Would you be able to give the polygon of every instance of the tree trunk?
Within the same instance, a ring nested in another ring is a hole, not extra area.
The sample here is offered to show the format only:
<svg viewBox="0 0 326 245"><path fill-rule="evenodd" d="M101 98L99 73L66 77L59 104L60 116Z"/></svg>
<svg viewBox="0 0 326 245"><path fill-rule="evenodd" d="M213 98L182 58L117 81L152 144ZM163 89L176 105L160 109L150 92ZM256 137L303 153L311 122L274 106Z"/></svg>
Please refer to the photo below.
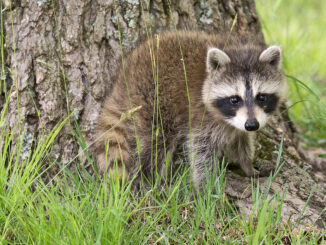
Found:
<svg viewBox="0 0 326 245"><path fill-rule="evenodd" d="M62 0L54 1L48 0L36 1L14 0L4 0L3 7L5 46L5 66L7 88L13 83L13 89L10 95L9 112L8 120L12 129L19 120L19 115L25 133L23 152L27 156L29 150L38 136L39 132L51 130L59 121L72 113L77 120L88 144L94 141L93 136L102 102L111 90L118 65L121 61L119 38L119 28L122 35L122 45L125 53L129 51L138 43L146 38L146 28L154 33L160 32L166 29L191 29L217 33L221 28L230 27L236 18L237 23L235 28L239 31L248 31L255 34L257 39L264 40L253 0L242 0L172 1L144 0L96 1L86 0L66 1ZM284 208L285 221L292 211L298 218L312 188L316 186L303 218L304 222L312 223L319 218L326 220L325 214L318 217L326 202L324 188L316 182L311 170L297 150L294 127L284 113L278 119L278 123L274 124L259 135L257 163L265 162L269 165L276 162L276 153L280 145L281 134L285 134L283 158L286 162L271 189L271 193L281 190L287 185L287 192ZM71 132L72 121L66 124L51 152L52 159L59 162L69 163L80 150ZM250 179L228 172L227 195L234 198L238 205L248 210L251 203L250 192L246 196L244 191L250 184ZM260 187L266 186L267 178L260 178Z"/></svg>

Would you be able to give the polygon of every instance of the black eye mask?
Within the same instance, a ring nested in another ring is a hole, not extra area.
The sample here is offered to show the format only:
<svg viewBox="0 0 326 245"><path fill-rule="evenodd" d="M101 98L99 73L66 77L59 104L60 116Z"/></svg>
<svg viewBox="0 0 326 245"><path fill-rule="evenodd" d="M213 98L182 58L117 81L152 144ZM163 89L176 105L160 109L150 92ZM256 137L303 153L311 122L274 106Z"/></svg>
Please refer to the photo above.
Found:
<svg viewBox="0 0 326 245"><path fill-rule="evenodd" d="M230 97L220 98L215 100L213 103L214 106L221 112L223 116L227 118L231 118L235 116L238 109L243 106L244 103L242 99L238 96L232 96Z"/></svg>
<svg viewBox="0 0 326 245"><path fill-rule="evenodd" d="M274 112L277 106L278 101L279 99L277 95L275 94L258 94L255 99L255 103L264 110L265 113L270 113Z"/></svg>

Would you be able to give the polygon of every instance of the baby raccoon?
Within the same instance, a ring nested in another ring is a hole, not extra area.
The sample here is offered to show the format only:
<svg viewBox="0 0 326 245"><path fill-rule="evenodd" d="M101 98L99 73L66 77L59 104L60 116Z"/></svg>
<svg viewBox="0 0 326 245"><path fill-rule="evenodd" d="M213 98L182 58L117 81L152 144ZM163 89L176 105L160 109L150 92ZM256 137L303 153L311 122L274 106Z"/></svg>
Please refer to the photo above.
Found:
<svg viewBox="0 0 326 245"><path fill-rule="evenodd" d="M118 78L111 94L104 103L103 109L99 119L97 136L103 136L97 143L97 159L100 171L104 173L114 170L114 162L117 161L120 178L124 173L128 178L141 170L149 179L156 170L162 170L167 160L173 163L174 157L180 149L185 153L193 170L192 178L195 185L199 188L205 178L206 170L213 171L215 159L225 156L230 161L238 164L247 176L258 174L252 164L254 153L254 132L262 128L284 99L286 88L281 69L281 48L277 46L266 47L248 36L239 36L235 38L227 38L225 34L213 35L186 31L177 33L167 32L159 35L157 39L148 40L129 54L118 74ZM134 110L132 117L124 116L129 113Z"/></svg>

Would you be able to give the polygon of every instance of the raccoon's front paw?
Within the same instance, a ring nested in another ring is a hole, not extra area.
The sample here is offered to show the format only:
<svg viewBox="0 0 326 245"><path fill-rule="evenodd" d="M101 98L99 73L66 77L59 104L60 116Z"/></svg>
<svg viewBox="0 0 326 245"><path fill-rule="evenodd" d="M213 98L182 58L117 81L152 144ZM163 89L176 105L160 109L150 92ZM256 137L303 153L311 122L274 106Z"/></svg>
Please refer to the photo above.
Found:
<svg viewBox="0 0 326 245"><path fill-rule="evenodd" d="M254 166L249 166L251 167L242 168L242 169L247 177L258 177L260 175L260 171L259 171L254 168L252 167Z"/></svg>

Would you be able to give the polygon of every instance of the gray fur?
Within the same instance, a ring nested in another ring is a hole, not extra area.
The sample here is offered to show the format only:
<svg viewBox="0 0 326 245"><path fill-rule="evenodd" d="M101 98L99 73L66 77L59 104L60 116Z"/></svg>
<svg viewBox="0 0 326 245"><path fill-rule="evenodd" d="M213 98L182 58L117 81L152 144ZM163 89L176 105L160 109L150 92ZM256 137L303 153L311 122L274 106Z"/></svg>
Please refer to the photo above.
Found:
<svg viewBox="0 0 326 245"><path fill-rule="evenodd" d="M253 176L259 172L253 168L252 162L254 155L254 143L255 133L247 133L240 131L229 125L222 122L219 123L215 121L214 123L208 123L199 131L194 131L191 136L192 140L190 140L190 136L188 136L188 140L186 144L188 152L193 170L193 174L192 178L195 186L200 189L206 178L205 174L208 172L214 172L215 164L221 161L222 157L226 157L226 160L232 163L238 163L247 176Z"/></svg>

